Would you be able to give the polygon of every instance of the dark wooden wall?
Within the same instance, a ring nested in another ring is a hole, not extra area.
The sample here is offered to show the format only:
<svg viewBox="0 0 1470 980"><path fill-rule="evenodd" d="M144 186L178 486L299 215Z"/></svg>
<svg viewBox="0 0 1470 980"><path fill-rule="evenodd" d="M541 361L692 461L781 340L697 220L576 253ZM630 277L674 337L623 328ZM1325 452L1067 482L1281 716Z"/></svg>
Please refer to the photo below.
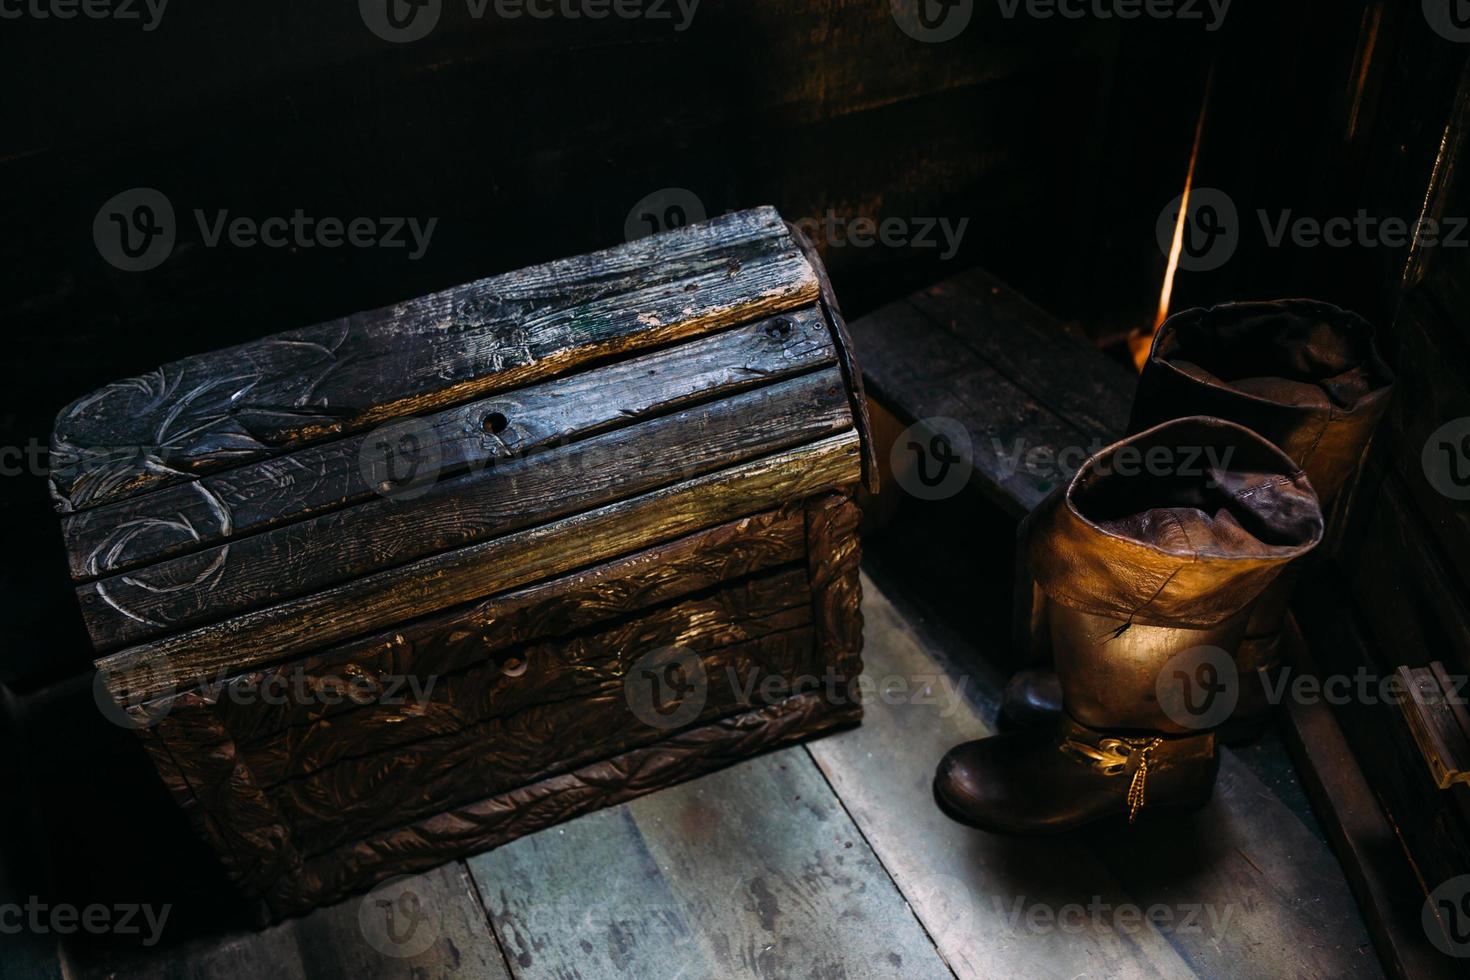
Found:
<svg viewBox="0 0 1470 980"><path fill-rule="evenodd" d="M1382 352L1399 376L1395 401L1354 489L1340 500L1333 533L1297 605L1321 672L1384 678L1400 666L1442 661L1452 674L1470 675L1470 505L1437 492L1421 462L1427 438L1441 425L1470 415L1470 233L1455 247L1317 246L1272 248L1261 231L1258 210L1322 219L1366 213L1381 218L1470 219L1470 44L1452 42L1431 29L1418 3L1337 0L1275 10L1276 30L1224 41L1200 163L1200 182L1229 192L1243 221L1236 255L1220 269L1180 276L1177 308L1235 299L1309 295L1356 309L1378 324ZM1375 697L1340 705L1338 718L1423 883L1429 888L1470 870L1470 789L1436 790L1399 710ZM1418 932L1418 901L1403 908L1409 932Z"/></svg>

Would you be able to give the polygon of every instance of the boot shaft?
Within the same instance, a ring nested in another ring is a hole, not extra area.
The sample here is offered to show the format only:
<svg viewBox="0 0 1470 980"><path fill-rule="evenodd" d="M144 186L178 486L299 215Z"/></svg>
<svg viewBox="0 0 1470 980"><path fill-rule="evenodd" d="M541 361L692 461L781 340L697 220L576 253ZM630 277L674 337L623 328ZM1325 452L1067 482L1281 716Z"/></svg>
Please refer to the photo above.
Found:
<svg viewBox="0 0 1470 980"><path fill-rule="evenodd" d="M1377 353L1371 325L1357 315L1325 303L1307 300L1231 304L1179 313L1162 325L1140 379L1128 431L1137 433L1176 417L1207 414L1243 425L1275 444L1304 469L1326 510L1360 460L1387 407L1394 377Z"/></svg>
<svg viewBox="0 0 1470 980"><path fill-rule="evenodd" d="M1216 675L1230 670L1255 599L1289 563L1314 548L1323 534L1322 513L1306 476L1283 452L1243 427L1216 419L1190 418L1170 422L1112 445L1085 462L1071 482L1044 501L1027 523L1024 547L1038 589L1046 598L1048 631L1068 714L1089 729L1192 734L1219 722L1182 711L1168 698L1171 664L1188 676L1210 663ZM1125 465L1132 458L1174 463L1173 468Z"/></svg>

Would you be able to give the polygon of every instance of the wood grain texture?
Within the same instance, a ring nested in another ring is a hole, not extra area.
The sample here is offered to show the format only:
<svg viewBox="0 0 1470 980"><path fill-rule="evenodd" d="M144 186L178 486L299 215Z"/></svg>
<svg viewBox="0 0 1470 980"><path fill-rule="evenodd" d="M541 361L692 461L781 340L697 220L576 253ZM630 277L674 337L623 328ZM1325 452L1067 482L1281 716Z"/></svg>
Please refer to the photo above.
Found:
<svg viewBox="0 0 1470 980"><path fill-rule="evenodd" d="M423 615L602 561L736 518L858 482L861 473L859 438L850 432L534 528L389 570L306 597L124 650L96 661L108 674L111 695L120 704L143 702L211 674L267 664L293 654L371 632Z"/></svg>
<svg viewBox="0 0 1470 980"><path fill-rule="evenodd" d="M863 627L861 573L861 539L857 535L862 513L849 495L829 495L812 502L806 510L808 576L819 643L826 659L841 677L857 677L862 671Z"/></svg>
<svg viewBox="0 0 1470 980"><path fill-rule="evenodd" d="M832 335L821 308L809 307L657 351L464 404L414 420L407 434L420 443L410 448L441 478L498 464L578 438L667 412L691 401L729 395L834 363L836 354ZM375 430L315 445L69 515L61 520L72 576L79 581L114 574L276 526L373 499L383 489L367 479L387 461ZM484 421L498 413L504 423L500 432L486 432Z"/></svg>
<svg viewBox="0 0 1470 980"><path fill-rule="evenodd" d="M763 208L734 214L586 256L565 259L221 351L188 358L138 378L117 382L69 404L58 416L51 443L53 491L61 512L92 506L278 453L282 448L349 433L384 420L430 411L543 378L602 356L643 349L814 303L820 296L816 276L773 209Z"/></svg>
<svg viewBox="0 0 1470 980"><path fill-rule="evenodd" d="M250 766L268 787L395 750L410 752L432 751L435 738L452 737L470 745L483 738L487 751L494 745L497 723L506 727L528 725L517 716L550 706L582 703L587 714L618 707L616 695L630 667L643 655L661 647L684 647L705 654L773 635L811 628L811 600L804 568L787 569L728 584L710 593L659 606L573 633L559 626L551 635L525 640L466 669L440 675L416 668L412 678L421 685L317 722L294 726L245 747ZM511 760L540 750L540 745L501 745L508 774ZM574 717L564 723L573 727L587 723ZM792 666L809 667L805 657ZM725 671L715 658L713 670Z"/></svg>
<svg viewBox="0 0 1470 980"><path fill-rule="evenodd" d="M788 231L815 271L820 287L821 307L831 324L836 347L836 352L848 388L855 425L862 437L864 449L863 463L864 487L870 493L879 493L879 466L876 456L863 379L849 332L829 276L814 243L798 226L787 222Z"/></svg>
<svg viewBox="0 0 1470 980"><path fill-rule="evenodd" d="M531 836L469 862L517 980L570 977L806 977L937 978L950 975L885 870L810 761L799 750L776 753L567 825L559 833ZM587 879L588 864L601 868L594 882Z"/></svg>
<svg viewBox="0 0 1470 980"><path fill-rule="evenodd" d="M636 685L651 683L635 672L654 651L673 648L697 656L702 682L686 725L717 718L765 700L763 683L780 680L782 697L815 682L809 600L804 586L794 588L791 574L779 574L765 581L732 587L706 599L689 600L574 640L539 643L524 651L524 673L509 679L495 665L457 677L432 679L424 703L358 711L257 744L245 753L247 763L291 822L301 846L312 854L371 832L497 792L505 791L661 738L680 723L656 724L635 706Z"/></svg>
<svg viewBox="0 0 1470 980"><path fill-rule="evenodd" d="M506 793L614 755L666 742L675 728L654 725L629 709L632 682L620 676L607 681L585 696L531 704L521 711L488 720L463 731L398 746L376 756L352 760L270 790L291 824L302 851L308 856L496 794ZM784 692L815 686L815 676L807 672L814 648L812 629L807 624L718 648L696 641L687 645L699 658L699 670L707 680L692 724L704 724L771 701L757 688L746 694L743 682L778 679ZM769 626L751 623L750 632L761 632ZM637 665L636 656L618 666Z"/></svg>
<svg viewBox="0 0 1470 980"><path fill-rule="evenodd" d="M283 980L380 980L409 976L419 980L452 980L469 977L485 980L508 980L511 975L463 863L453 862L407 879L393 891L354 897L295 919L255 931L235 931L134 954L120 953L72 961L69 976L84 980L233 980L243 977L279 977ZM393 921L396 944L385 927L390 910L406 917Z"/></svg>
<svg viewBox="0 0 1470 980"><path fill-rule="evenodd" d="M235 739L244 747L289 727L310 725L356 706L350 699L334 705L305 699L268 699L255 694L300 683L308 690L365 678L373 689L384 690L398 678L410 676L445 676L489 663L502 664L528 642L567 636L617 618L751 575L805 559L805 507L794 503L778 510L734 521L571 575L559 577L322 651L277 667L219 680L239 687L239 697L220 697L215 708Z"/></svg>
<svg viewBox="0 0 1470 980"><path fill-rule="evenodd" d="M850 327L870 394L906 426L928 419L945 418L956 420L969 435L969 445L956 445L952 448L972 474L970 483L984 498L1019 520L1071 472L1052 463L1068 450L1075 468L1093 451L1095 438L1054 415L973 351L956 341L946 330L903 300L855 321ZM914 465L911 447L903 445L893 454L892 465ZM1046 456L1027 457L1038 450Z"/></svg>
<svg viewBox="0 0 1470 980"><path fill-rule="evenodd" d="M1084 339L1067 335L1060 322L983 269L975 268L911 294L906 301L949 333L959 344L979 355L1044 408L1091 437L1112 441L1126 431L1138 377L1125 366L1107 357Z"/></svg>
<svg viewBox="0 0 1470 980"><path fill-rule="evenodd" d="M280 880L266 901L280 915L334 900L393 874L414 873L441 863L446 854L482 851L590 812L607 807L730 765L764 751L859 722L860 706L832 706L816 694L803 694L766 708L743 712L711 724L678 733L658 743L550 779L342 847L307 862L299 876Z"/></svg>
<svg viewBox="0 0 1470 980"><path fill-rule="evenodd" d="M387 496L80 586L77 596L95 646L106 651L205 622L212 622L398 566L626 498L830 436L853 427L841 373L834 367L510 460L435 483L420 496Z"/></svg>

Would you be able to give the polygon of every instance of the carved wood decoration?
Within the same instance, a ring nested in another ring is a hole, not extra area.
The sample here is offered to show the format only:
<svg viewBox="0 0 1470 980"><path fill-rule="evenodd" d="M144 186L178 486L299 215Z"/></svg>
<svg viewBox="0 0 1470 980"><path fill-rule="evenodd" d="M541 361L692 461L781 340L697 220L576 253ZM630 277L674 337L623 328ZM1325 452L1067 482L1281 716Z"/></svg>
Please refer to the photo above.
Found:
<svg viewBox="0 0 1470 980"><path fill-rule="evenodd" d="M75 402L56 422L57 491L73 578L110 695L135 721L161 776L240 887L271 917L296 913L400 873L420 870L862 717L847 685L861 670L856 486L873 467L856 367L824 272L773 211L762 209L178 363ZM374 459L406 444L431 464L423 480Z"/></svg>

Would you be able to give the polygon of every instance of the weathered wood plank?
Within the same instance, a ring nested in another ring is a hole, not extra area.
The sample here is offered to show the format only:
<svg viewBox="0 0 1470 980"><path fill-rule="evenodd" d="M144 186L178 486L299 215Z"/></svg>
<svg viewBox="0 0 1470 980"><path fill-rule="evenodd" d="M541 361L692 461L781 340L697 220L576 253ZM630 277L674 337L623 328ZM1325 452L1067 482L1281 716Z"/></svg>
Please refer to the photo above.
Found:
<svg viewBox="0 0 1470 980"><path fill-rule="evenodd" d="M243 747L288 727L308 725L337 713L355 709L353 703L275 703L251 696L253 692L294 684L298 676L308 685L362 677L445 676L493 660L504 662L506 650L535 641L562 637L597 624L804 558L804 508L794 506L734 521L572 575L556 578L314 654L270 670L243 675L227 680L242 687L242 698L224 697L215 704L218 715Z"/></svg>
<svg viewBox="0 0 1470 980"><path fill-rule="evenodd" d="M509 460L558 443L667 412L690 401L728 395L835 363L834 340L819 307L810 307L641 356L461 405L414 421L410 462L421 462L441 478ZM311 446L131 498L70 514L61 521L73 577L80 581L108 575L373 498L382 488L368 482L376 467L364 464L364 453L373 452L372 463L381 462L385 451L370 443L378 436L371 432Z"/></svg>
<svg viewBox="0 0 1470 980"><path fill-rule="evenodd" d="M880 863L804 753L792 750L745 762L729 770L527 838L469 862L517 979L637 976L658 980L677 977L941 977L949 974Z"/></svg>
<svg viewBox="0 0 1470 980"><path fill-rule="evenodd" d="M870 393L906 424L926 419L953 418L969 434L969 445L952 445L958 465L971 470L971 485L1016 519L1028 512L1093 451L1106 444L1063 421L904 300L855 321L849 326ZM914 465L916 459L905 445L896 454L907 465Z"/></svg>
<svg viewBox="0 0 1470 980"><path fill-rule="evenodd" d="M531 529L396 568L316 594L124 650L96 661L98 668L108 672L110 693L121 704L152 698L215 673L268 664L296 652L336 642L671 539L738 517L857 482L861 475L859 438L849 432Z"/></svg>
<svg viewBox="0 0 1470 980"><path fill-rule="evenodd" d="M1088 436L1110 442L1126 431L1137 377L1124 366L1106 357L1082 339L1067 335L1059 322L984 270L977 267L910 295L906 300L995 368L1038 403Z"/></svg>
<svg viewBox="0 0 1470 980"><path fill-rule="evenodd" d="M240 977L272 977L278 980L380 980L408 975L425 980L447 980L466 976L491 980L511 977L463 863L454 862L395 883L392 887L354 898L264 930L207 937L174 946L106 957L99 962L74 961L72 976L85 980L92 978L190 980L233 980ZM389 911L396 913L391 936L387 928Z"/></svg>
<svg viewBox="0 0 1470 980"><path fill-rule="evenodd" d="M52 481L59 509L69 512L277 453L285 447L348 433L387 419L426 412L542 378L611 354L637 350L812 304L820 297L815 274L772 208L742 212L589 255L569 258L221 351L188 358L141 377L115 383L74 402L59 414L52 440Z"/></svg>
<svg viewBox="0 0 1470 980"><path fill-rule="evenodd" d="M352 508L335 511L77 587L84 620L99 650L114 649L198 623L217 620L531 526L823 438L853 427L841 371L833 367L638 424L507 460L481 470L438 481L418 495L377 497Z"/></svg>
<svg viewBox="0 0 1470 980"><path fill-rule="evenodd" d="M880 694L886 681L901 685L890 698L869 698L864 727L808 747L959 976L1222 976L1378 976L1378 966L1336 860L1327 848L1226 749L1215 800L1195 818L1150 821L1129 834L1039 842L1004 838L965 828L940 815L929 792L933 766L953 742L990 733L976 709L975 693L952 695L961 676L950 659L917 637L869 579L864 582L868 674ZM1083 915L1080 930L1028 925L1024 915L1038 905L1054 916L1064 906L1094 903L1110 905L1112 912ZM1172 928L1155 928L1146 921L1129 930L1117 910L1123 905L1145 910L1157 904L1170 910ZM906 786L895 785L894 772L912 773ZM916 703L915 691L934 698L935 704Z"/></svg>

